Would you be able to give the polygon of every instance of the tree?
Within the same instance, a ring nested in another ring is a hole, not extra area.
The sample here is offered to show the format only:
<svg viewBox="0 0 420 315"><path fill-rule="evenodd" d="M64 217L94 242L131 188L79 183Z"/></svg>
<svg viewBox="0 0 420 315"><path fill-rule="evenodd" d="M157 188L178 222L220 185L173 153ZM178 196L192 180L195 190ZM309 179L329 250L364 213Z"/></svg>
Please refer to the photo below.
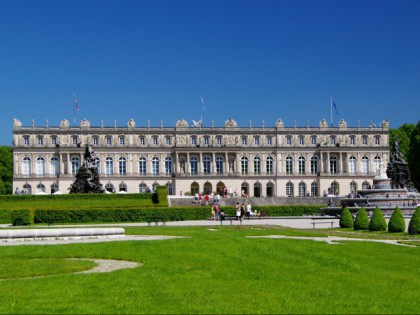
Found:
<svg viewBox="0 0 420 315"><path fill-rule="evenodd" d="M390 129L389 134L389 138L391 153L396 153L392 151L394 150L394 149L393 142L394 144L394 139L397 138L399 142L399 150L402 154L404 160L408 161L408 159L410 148L411 135L416 127L414 124L405 124L396 129Z"/></svg>
<svg viewBox="0 0 420 315"><path fill-rule="evenodd" d="M410 149L408 155L408 160L407 160L411 174L411 179L416 189L420 191L420 166L419 162L420 156L420 120L417 125L411 134L410 141Z"/></svg>
<svg viewBox="0 0 420 315"><path fill-rule="evenodd" d="M353 227L354 227L354 230L368 230L369 228L369 218L366 212L366 209L362 207L358 212L355 219Z"/></svg>
<svg viewBox="0 0 420 315"><path fill-rule="evenodd" d="M420 207L417 207L409 223L408 229L408 233L411 234L420 234Z"/></svg>
<svg viewBox="0 0 420 315"><path fill-rule="evenodd" d="M405 226L405 221L401 211L399 207L397 207L393 212L390 218L388 225L388 232L392 233L397 232L405 232L406 224Z"/></svg>
<svg viewBox="0 0 420 315"><path fill-rule="evenodd" d="M0 146L0 195L8 194L12 194L13 167L13 155L12 148L8 146Z"/></svg>
<svg viewBox="0 0 420 315"><path fill-rule="evenodd" d="M387 227L387 224L383 214L380 208L377 207L373 212L371 219L369 223L369 231L386 231Z"/></svg>
<svg viewBox="0 0 420 315"><path fill-rule="evenodd" d="M353 218L348 208L349 207L345 207L342 212L340 218L339 224L341 228L352 228L353 226Z"/></svg>

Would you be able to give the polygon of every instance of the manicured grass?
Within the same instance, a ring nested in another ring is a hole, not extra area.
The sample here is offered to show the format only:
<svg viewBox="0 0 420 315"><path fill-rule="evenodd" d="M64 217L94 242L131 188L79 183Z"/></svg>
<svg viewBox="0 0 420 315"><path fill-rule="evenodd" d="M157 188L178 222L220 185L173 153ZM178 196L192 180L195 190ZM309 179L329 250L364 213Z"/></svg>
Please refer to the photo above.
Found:
<svg viewBox="0 0 420 315"><path fill-rule="evenodd" d="M70 257L130 260L142 263L143 267L98 274L65 274L33 279L9 279L1 281L0 300L0 313L49 313L118 314L122 313L185 314L248 314L287 313L362 314L371 313L418 314L420 310L420 277L418 269L420 258L419 247L408 247L366 242L350 242L334 245L307 240L250 238L244 236L278 234L316 236L334 233L326 230L306 231L278 228L244 227L158 227L126 228L127 234L148 234L183 235L187 238L157 241L132 241L86 244L0 247L0 264L7 260L23 265L26 259L32 263L38 258L40 263L54 259L57 266ZM72 272L64 266L62 273Z"/></svg>

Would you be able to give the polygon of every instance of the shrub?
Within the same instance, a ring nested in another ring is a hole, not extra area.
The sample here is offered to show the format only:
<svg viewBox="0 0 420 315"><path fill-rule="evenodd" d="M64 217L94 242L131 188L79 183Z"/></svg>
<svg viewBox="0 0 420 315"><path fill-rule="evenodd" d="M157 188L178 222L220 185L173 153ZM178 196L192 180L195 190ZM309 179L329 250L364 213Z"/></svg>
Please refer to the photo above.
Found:
<svg viewBox="0 0 420 315"><path fill-rule="evenodd" d="M342 212L340 218L339 224L341 228L352 228L353 226L353 218L348 208L349 207L345 207Z"/></svg>
<svg viewBox="0 0 420 315"><path fill-rule="evenodd" d="M420 234L420 207L417 207L409 223L408 229L408 233L411 234Z"/></svg>
<svg viewBox="0 0 420 315"><path fill-rule="evenodd" d="M14 225L22 224L23 225L30 225L34 223L34 211L30 210L13 210L15 211L11 211L11 222Z"/></svg>
<svg viewBox="0 0 420 315"><path fill-rule="evenodd" d="M360 208L356 216L353 227L354 227L354 230L368 230L369 226L369 218L366 212L366 209L364 208Z"/></svg>
<svg viewBox="0 0 420 315"><path fill-rule="evenodd" d="M388 232L392 233L397 232L405 232L406 227L405 225L405 221L401 211L399 207L397 207L393 212L390 218L388 225Z"/></svg>
<svg viewBox="0 0 420 315"><path fill-rule="evenodd" d="M376 208L373 212L371 219L369 223L369 231L386 231L387 227L387 224L383 214L380 208Z"/></svg>

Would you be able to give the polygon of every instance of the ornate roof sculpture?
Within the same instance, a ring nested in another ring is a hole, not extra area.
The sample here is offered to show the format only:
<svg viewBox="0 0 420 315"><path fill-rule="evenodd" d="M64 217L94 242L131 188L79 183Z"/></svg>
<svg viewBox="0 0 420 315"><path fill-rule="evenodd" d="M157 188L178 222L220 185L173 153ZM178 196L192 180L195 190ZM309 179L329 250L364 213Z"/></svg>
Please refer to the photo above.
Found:
<svg viewBox="0 0 420 315"><path fill-rule="evenodd" d="M177 121L176 126L178 128L188 128L189 126L187 121L182 118L181 119Z"/></svg>
<svg viewBox="0 0 420 315"><path fill-rule="evenodd" d="M225 128L234 128L238 127L237 122L231 118L230 118L224 122L226 123L224 124Z"/></svg>
<svg viewBox="0 0 420 315"><path fill-rule="evenodd" d="M66 119L62 119L64 120L61 120L60 124L60 128L63 129L68 129L69 127L69 121Z"/></svg>

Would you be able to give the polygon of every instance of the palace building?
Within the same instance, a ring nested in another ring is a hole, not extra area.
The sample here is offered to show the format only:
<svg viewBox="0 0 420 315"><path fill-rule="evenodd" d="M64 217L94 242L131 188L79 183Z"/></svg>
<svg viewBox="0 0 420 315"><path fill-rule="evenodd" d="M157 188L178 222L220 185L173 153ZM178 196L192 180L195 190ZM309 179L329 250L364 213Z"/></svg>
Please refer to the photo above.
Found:
<svg viewBox="0 0 420 315"><path fill-rule="evenodd" d="M130 119L125 127L91 126L89 120L83 119L79 126L70 126L69 121L63 118L59 126L49 126L47 120L44 126L24 126L15 118L13 128L13 189L29 194L62 192L66 193L75 179L75 175L83 162L85 145L89 143L93 150L101 183L107 191L134 193L152 190L158 185L166 186L169 195L185 195L199 193L210 194L224 189L230 194L245 194L251 197L290 196L320 196L326 193L343 196L370 187L380 165L387 165L389 158L389 123L386 119L378 127L372 124L367 127L348 127L345 121L341 120L336 128L330 126L322 119L317 127L285 127L282 121L278 120L273 127L239 127L234 119L227 119L223 127L202 127L191 126L183 119L178 120L175 127L152 126L137 127L134 120Z"/></svg>

